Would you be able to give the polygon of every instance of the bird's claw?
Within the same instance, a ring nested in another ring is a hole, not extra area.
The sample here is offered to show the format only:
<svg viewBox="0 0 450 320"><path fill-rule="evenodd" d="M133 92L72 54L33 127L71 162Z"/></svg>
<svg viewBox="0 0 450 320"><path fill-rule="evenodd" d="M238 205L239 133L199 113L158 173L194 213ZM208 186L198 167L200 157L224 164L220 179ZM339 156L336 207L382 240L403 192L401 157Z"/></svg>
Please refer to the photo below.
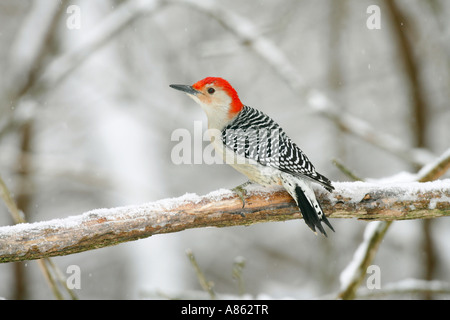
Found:
<svg viewBox="0 0 450 320"><path fill-rule="evenodd" d="M250 184L251 184L251 181L247 181L247 182L240 185L232 189L233 193L234 192L238 195L242 202L242 208L244 208L246 203L245 201L246 195L247 191L246 193L245 187Z"/></svg>
<svg viewBox="0 0 450 320"><path fill-rule="evenodd" d="M232 191L236 193L238 195L242 202L242 208L244 208L246 203L245 200L245 198L246 192L244 188L240 186L237 187L232 189Z"/></svg>

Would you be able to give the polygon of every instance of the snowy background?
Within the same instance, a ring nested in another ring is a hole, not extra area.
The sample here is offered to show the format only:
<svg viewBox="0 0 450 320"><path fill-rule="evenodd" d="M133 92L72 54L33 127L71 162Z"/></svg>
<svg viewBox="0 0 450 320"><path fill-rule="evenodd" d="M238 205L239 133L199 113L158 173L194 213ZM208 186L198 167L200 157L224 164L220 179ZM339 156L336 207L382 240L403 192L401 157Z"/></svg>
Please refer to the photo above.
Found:
<svg viewBox="0 0 450 320"><path fill-rule="evenodd" d="M261 110L273 117L310 158L317 170L334 181L350 180L331 161L338 159L363 179L379 179L417 170L450 147L450 4L447 0L382 1L331 0L241 1L202 1L200 6L190 1L97 1L1 0L0 8L0 173L29 222L78 215L91 209L143 203L190 193L204 194L220 188L233 188L247 179L226 165L189 164L174 165L170 151L178 143L170 140L173 131L182 127L194 134L194 121L202 121L206 130L206 115L192 100L170 88L168 84L191 84L207 76L219 76L229 80L238 92L243 103ZM241 292L232 272L234 261L246 259L242 277L244 292L254 297L291 298L316 298L337 292L340 286L339 275L349 262L362 239L367 222L332 219L336 231L326 239L311 233L301 220L219 229L207 228L157 236L116 246L53 259L63 272L73 264L81 269L81 289L75 292L82 299L122 299L189 296L201 289L185 250L191 249L199 265L218 293L237 295ZM450 220L443 218L432 221L396 221L388 231L374 262L380 268L382 285L410 278L449 281L450 251ZM11 299L49 299L53 296L36 262L0 265L0 297ZM343 125L348 117L354 117L381 135L387 135L385 146L375 145L360 137L361 127L353 124L348 129ZM380 29L369 29L367 7L377 4L381 10ZM324 95L329 98L343 123L330 116L318 101ZM13 223L5 206L0 204L0 226ZM256 40L273 45L262 49L254 45ZM286 59L277 65L278 52ZM421 295L402 295L403 298L421 298Z"/></svg>

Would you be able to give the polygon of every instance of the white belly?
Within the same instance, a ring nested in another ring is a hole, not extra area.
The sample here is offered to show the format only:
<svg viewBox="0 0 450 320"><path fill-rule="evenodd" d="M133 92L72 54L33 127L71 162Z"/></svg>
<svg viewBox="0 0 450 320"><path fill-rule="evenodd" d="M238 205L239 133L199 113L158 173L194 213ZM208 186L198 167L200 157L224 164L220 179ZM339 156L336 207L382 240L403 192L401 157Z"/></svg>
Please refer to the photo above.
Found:
<svg viewBox="0 0 450 320"><path fill-rule="evenodd" d="M215 149L219 156L222 156L224 163L228 164L241 173L248 177L252 181L260 184L265 186L276 185L282 185L280 177L281 173L278 169L261 165L255 161L235 154L231 149L225 147L222 142L220 138L216 137L212 137L211 141Z"/></svg>

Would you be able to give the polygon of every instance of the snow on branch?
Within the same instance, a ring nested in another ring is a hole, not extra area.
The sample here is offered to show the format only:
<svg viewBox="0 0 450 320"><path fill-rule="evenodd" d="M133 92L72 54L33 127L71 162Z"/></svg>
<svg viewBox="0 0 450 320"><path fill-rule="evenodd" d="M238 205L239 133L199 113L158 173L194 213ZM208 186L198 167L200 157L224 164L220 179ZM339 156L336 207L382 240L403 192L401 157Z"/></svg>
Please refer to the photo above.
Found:
<svg viewBox="0 0 450 320"><path fill-rule="evenodd" d="M374 221L366 226L363 241L355 252L353 258L347 266L342 272L340 276L341 288L337 298L344 299L354 299L357 294L357 290L366 275L366 270L375 257L379 246L391 224L393 221ZM438 179L447 172L450 167L450 149L448 149L434 161L425 166L415 175L407 176L408 181L430 182ZM399 179L390 177L388 180ZM430 205L433 206L430 201Z"/></svg>
<svg viewBox="0 0 450 320"><path fill-rule="evenodd" d="M302 218L292 198L283 189L267 189L257 186L247 187L248 197L244 209L239 197L230 190L222 189L203 196L189 194L176 198L162 200L146 204L115 208L94 210L75 216L47 221L0 227L0 262L6 262L38 259L46 257L66 255L131 241L159 234L176 232L191 228L214 227L223 227L254 224L259 222L282 221ZM450 215L450 179L432 182L394 183L388 184L357 182L335 183L336 189L332 194L317 189L317 194L327 215L331 218L351 218L390 221L394 220L432 218ZM304 232L310 232L306 227Z"/></svg>
<svg viewBox="0 0 450 320"><path fill-rule="evenodd" d="M156 12L160 7L162 3L158 0L131 0L125 2L119 6L110 14L105 18L90 32L89 36L84 39L82 44L52 61L46 68L36 83L36 88L32 89L39 90L53 88L75 69L94 53L102 47L129 25L138 18L146 14L150 14Z"/></svg>

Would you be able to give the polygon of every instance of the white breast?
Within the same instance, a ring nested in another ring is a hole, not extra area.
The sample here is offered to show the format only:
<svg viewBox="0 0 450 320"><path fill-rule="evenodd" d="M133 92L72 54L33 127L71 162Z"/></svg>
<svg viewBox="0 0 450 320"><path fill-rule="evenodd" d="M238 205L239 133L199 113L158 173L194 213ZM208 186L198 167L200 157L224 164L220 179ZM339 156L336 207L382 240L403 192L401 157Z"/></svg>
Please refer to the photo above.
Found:
<svg viewBox="0 0 450 320"><path fill-rule="evenodd" d="M246 176L252 181L266 186L275 185L281 185L281 178L280 180L281 172L280 170L270 167L264 166L260 164L254 160L243 157L236 154L230 149L224 146L220 137L216 136L211 136L211 142L219 156L221 156L225 163L232 166L235 169Z"/></svg>

